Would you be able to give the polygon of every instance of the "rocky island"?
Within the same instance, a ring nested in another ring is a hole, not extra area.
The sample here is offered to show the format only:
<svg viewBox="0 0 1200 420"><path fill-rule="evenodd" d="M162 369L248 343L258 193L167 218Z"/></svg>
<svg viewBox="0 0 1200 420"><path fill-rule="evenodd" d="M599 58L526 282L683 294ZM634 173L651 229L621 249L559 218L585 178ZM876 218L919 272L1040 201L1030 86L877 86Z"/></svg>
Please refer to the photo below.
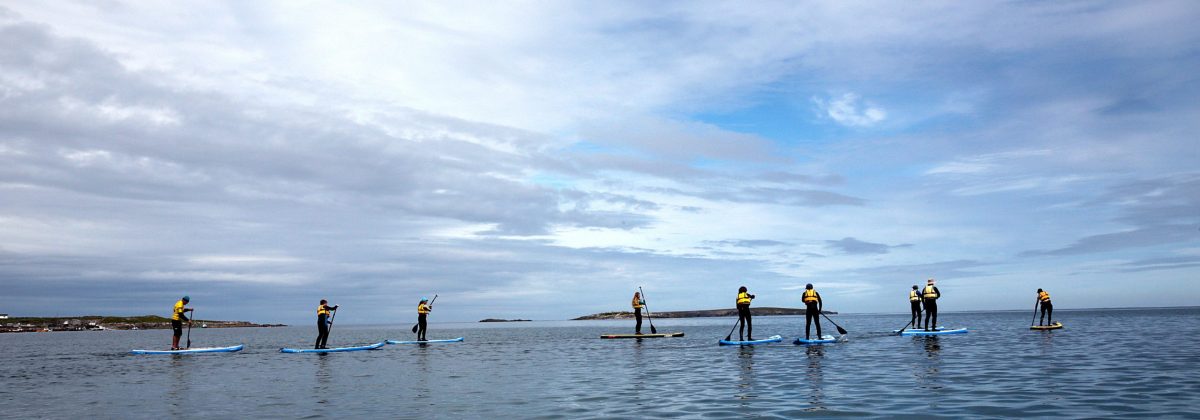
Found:
<svg viewBox="0 0 1200 420"><path fill-rule="evenodd" d="M710 317L737 317L737 310L732 308L723 309L681 311L651 312L650 317L655 318L687 318ZM751 307L751 313L755 316L800 315L805 315L805 309L801 308L757 307ZM634 315L629 311L615 311L588 315L572 319L575 320L633 319ZM838 314L833 311L823 311L824 314Z"/></svg>
<svg viewBox="0 0 1200 420"><path fill-rule="evenodd" d="M132 330L143 329L171 329L170 318L153 315L123 317L90 315L74 317L15 317L0 322L0 332L29 332L74 331ZM192 328L225 328L248 327L276 327L287 326L282 324L258 324L245 321L193 320Z"/></svg>

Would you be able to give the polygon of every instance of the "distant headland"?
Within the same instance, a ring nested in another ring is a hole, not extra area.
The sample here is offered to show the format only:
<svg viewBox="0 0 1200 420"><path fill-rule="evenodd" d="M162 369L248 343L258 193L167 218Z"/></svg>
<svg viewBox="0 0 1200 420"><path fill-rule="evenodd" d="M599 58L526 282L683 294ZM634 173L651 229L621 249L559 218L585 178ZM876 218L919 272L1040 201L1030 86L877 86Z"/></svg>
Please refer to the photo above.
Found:
<svg viewBox="0 0 1200 420"><path fill-rule="evenodd" d="M531 322L531 320L525 319L510 319L512 320L505 319L501 319L487 318L489 319L484 319L477 322Z"/></svg>
<svg viewBox="0 0 1200 420"><path fill-rule="evenodd" d="M162 329L171 329L170 319L161 316L151 315L124 317L91 315L74 317L13 317L0 321L0 332L38 332L61 331L94 331L117 330ZM281 327L287 325L279 324L258 324L244 321L195 320L192 324L193 328L226 328L249 327Z"/></svg>
<svg viewBox="0 0 1200 420"><path fill-rule="evenodd" d="M722 309L660 312L650 312L651 318L688 318L711 317L737 317L737 309ZM805 309L799 308L759 307L755 307L750 309L753 316L805 315ZM616 319L632 319L635 315L629 311L617 311L615 312L605 312L579 317L571 320L593 320ZM822 311L826 314L838 314L834 311Z"/></svg>

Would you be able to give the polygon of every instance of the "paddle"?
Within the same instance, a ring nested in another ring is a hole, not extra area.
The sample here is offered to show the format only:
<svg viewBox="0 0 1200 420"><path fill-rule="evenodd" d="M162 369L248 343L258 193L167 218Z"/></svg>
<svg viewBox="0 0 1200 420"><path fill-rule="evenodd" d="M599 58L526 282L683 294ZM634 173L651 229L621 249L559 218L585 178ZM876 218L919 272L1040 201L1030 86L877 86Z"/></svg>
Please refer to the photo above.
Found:
<svg viewBox="0 0 1200 420"><path fill-rule="evenodd" d="M190 339L190 333L192 325L192 323L195 318L195 314L194 309L190 312L192 312L192 317L189 319L187 337L186 348L190 348L190 347L192 343Z"/></svg>
<svg viewBox="0 0 1200 420"><path fill-rule="evenodd" d="M334 308L333 313L328 322L328 327L326 331L326 337L328 337L329 333L331 333L333 325L334 320L336 317L337 311L338 310Z"/></svg>
<svg viewBox="0 0 1200 420"><path fill-rule="evenodd" d="M735 323L733 327L727 336L726 338L725 336L725 341L731 341L731 337L732 333L738 326L741 321L740 315L739 318Z"/></svg>
<svg viewBox="0 0 1200 420"><path fill-rule="evenodd" d="M910 319L909 323L906 324L903 328L899 330L896 334L902 334L907 328L913 324L914 320L912 320Z"/></svg>
<svg viewBox="0 0 1200 420"><path fill-rule="evenodd" d="M652 322L651 314L647 304L642 303L646 310L647 316L652 334L657 334L657 331ZM645 301L645 295L640 286L639 285L639 290L640 296L643 302Z"/></svg>
<svg viewBox="0 0 1200 420"><path fill-rule="evenodd" d="M1031 326L1033 326L1035 321L1036 321L1038 313L1037 313L1039 302L1040 304L1040 299L1035 299L1035 305L1033 311L1033 316L1031 320Z"/></svg>
<svg viewBox="0 0 1200 420"><path fill-rule="evenodd" d="M848 332L844 329L822 312L821 311L821 315L825 317L828 321L834 324L838 331L840 335L846 335Z"/></svg>
<svg viewBox="0 0 1200 420"><path fill-rule="evenodd" d="M412 334L413 333L417 333L419 325L419 322L418 324L414 324L414 325L411 329ZM432 305L436 300L438 296L436 293L435 296L430 302L429 304L430 308Z"/></svg>

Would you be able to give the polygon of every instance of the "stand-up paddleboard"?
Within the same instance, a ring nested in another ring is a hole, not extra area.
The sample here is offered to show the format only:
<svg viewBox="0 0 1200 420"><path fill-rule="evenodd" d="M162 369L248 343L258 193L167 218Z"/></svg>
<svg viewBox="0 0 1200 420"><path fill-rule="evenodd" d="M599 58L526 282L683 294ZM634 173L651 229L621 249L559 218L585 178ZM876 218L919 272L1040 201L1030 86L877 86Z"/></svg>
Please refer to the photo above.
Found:
<svg viewBox="0 0 1200 420"><path fill-rule="evenodd" d="M780 342L783 340L783 337L779 335L775 335L765 339L755 340L740 341L734 340L719 340L719 345L751 345L771 343Z"/></svg>
<svg viewBox="0 0 1200 420"><path fill-rule="evenodd" d="M387 344L386 341L369 345L354 347L331 348L327 349L301 349L281 348L281 353L322 353L345 352L377 349Z"/></svg>
<svg viewBox="0 0 1200 420"><path fill-rule="evenodd" d="M941 330L935 331L913 330L907 330L901 333L902 336L931 335L940 335L961 334L965 334L969 331L965 328L958 328L960 329Z"/></svg>
<svg viewBox="0 0 1200 420"><path fill-rule="evenodd" d="M939 331L943 330L946 328L943 326L939 326L932 329ZM922 330L922 328L909 328L904 330L905 331L913 330L914 329L918 330ZM892 333L899 333L902 331L900 330L892 330Z"/></svg>
<svg viewBox="0 0 1200 420"><path fill-rule="evenodd" d="M660 338L681 337L685 336L683 332L678 332L674 333L652 334L604 334L600 335L600 339L621 339Z"/></svg>
<svg viewBox="0 0 1200 420"><path fill-rule="evenodd" d="M136 349L131 351L131 354L145 355L166 354L181 354L204 353L219 353L236 352L243 349L245 345L234 345L236 346L223 347L201 348L194 348L178 350L146 350Z"/></svg>
<svg viewBox="0 0 1200 420"><path fill-rule="evenodd" d="M457 337L459 338L449 339L430 340L420 341L407 341L387 340L386 343L390 345L411 344L418 344L441 343L445 343L460 342L464 341L465 337Z"/></svg>
<svg viewBox="0 0 1200 420"><path fill-rule="evenodd" d="M1063 328L1063 324L1060 322L1055 322L1054 324L1041 326L1030 326L1030 330L1048 330L1059 329Z"/></svg>
<svg viewBox="0 0 1200 420"><path fill-rule="evenodd" d="M836 338L831 335L825 335L817 339L811 339L797 338L792 344L799 345L809 345L822 344L833 343L837 342L837 338Z"/></svg>

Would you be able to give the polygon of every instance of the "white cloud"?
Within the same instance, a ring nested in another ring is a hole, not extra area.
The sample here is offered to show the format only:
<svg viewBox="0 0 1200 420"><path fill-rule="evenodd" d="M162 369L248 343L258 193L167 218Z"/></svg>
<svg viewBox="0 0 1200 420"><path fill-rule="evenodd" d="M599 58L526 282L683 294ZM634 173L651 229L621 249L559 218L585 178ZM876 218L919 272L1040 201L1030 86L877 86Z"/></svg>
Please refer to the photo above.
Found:
<svg viewBox="0 0 1200 420"><path fill-rule="evenodd" d="M852 127L868 127L873 126L887 119L887 112L882 108L862 99L857 93L845 93L840 96L827 99L815 96L811 98L823 115L842 125Z"/></svg>

